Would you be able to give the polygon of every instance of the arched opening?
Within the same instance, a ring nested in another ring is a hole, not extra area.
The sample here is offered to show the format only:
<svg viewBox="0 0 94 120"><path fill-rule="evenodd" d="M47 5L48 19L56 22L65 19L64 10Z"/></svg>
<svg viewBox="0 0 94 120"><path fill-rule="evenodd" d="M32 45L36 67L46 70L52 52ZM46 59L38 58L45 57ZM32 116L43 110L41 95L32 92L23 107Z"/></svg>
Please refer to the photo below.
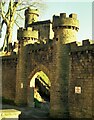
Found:
<svg viewBox="0 0 94 120"><path fill-rule="evenodd" d="M50 91L51 83L48 77L43 71L38 71L40 72L36 72L33 76L30 81L30 85L29 98L29 106L30 104L32 108L32 106L35 107L41 107L43 105L48 104L49 107L50 97Z"/></svg>

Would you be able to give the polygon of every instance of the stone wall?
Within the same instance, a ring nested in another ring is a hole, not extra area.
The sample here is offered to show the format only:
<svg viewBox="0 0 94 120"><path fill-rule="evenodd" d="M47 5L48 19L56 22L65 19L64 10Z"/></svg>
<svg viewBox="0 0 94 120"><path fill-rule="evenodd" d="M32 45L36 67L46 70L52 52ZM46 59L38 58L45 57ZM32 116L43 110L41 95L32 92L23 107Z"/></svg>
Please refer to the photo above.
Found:
<svg viewBox="0 0 94 120"><path fill-rule="evenodd" d="M79 26L79 22L77 19L77 15L75 14L70 14L68 18L67 18L65 13L64 13L59 16L53 16L53 23L52 28L54 32L54 36L53 40L49 40L51 23L50 21L38 22L33 23L28 26L33 28L25 29L20 29L18 36L19 44L18 53L18 57L13 55L7 56L2 57L2 82L3 94L2 92L3 97L7 98L8 99L15 100L15 103L25 105L23 104L28 104L28 101L33 103L33 87L31 90L30 85L30 81L32 78L36 73L37 72L42 71L47 75L50 80L51 84L50 95L50 116L56 118L65 118L69 116L72 118L90 118L94 117L94 82L94 44L90 44L89 40L87 40L83 41L82 46L78 46L75 41L76 41L76 32L78 32ZM44 40L47 42L45 43L43 42L32 44L28 41L32 39L30 38ZM39 30L35 32L33 30Z"/></svg>
<svg viewBox="0 0 94 120"><path fill-rule="evenodd" d="M28 105L28 94L30 94L28 90L30 87L30 82L32 78L37 72L42 71L47 75L50 80L51 72L51 68L52 68L51 64L53 59L52 56L53 58L52 52L53 48L52 50L52 40L51 43L47 44L34 44L23 46L23 42L20 46L19 51L19 56L17 68L17 74L16 95L16 101L15 101L17 104L24 103L22 104L27 103ZM23 87L21 87L21 84L23 84Z"/></svg>
<svg viewBox="0 0 94 120"><path fill-rule="evenodd" d="M83 45L78 47L76 43L75 42L70 44L71 45L70 60L70 68L69 77L70 75L69 82L69 99L69 106L70 116L76 118L92 118L93 113L94 115L93 107L94 103L93 96L93 90L94 72L94 44L90 45L89 40L85 40L84 42L83 40Z"/></svg>
<svg viewBox="0 0 94 120"><path fill-rule="evenodd" d="M29 88L31 78L32 78L35 73L40 71L41 70L46 74L51 81L50 100L50 115L56 117L66 117L69 115L73 118L90 118L94 116L94 109L93 111L94 104L94 100L93 98L94 94L93 90L94 80L94 44L90 44L89 40L84 40L82 46L77 46L76 42L63 45L62 45L61 41L56 40L58 39L54 39L52 42L51 40L49 44L43 44L39 45L39 44L23 46L24 45L20 46L19 51L19 60L18 60L17 56L9 55L11 56L3 56L2 59L2 87L3 89L2 94L5 99L16 100L21 103L23 102L26 103L28 102L28 93L30 94ZM76 91L78 87L80 90ZM16 99L15 99L15 95L16 95Z"/></svg>
<svg viewBox="0 0 94 120"><path fill-rule="evenodd" d="M54 54L53 59L52 70L51 72L53 77L52 78L51 94L50 99L51 97L50 106L51 106L50 111L50 116L56 118L64 118L68 117L68 88L67 90L68 86L68 79L69 79L68 77L69 73L68 75L69 67L69 46L67 45L63 45L61 40L60 40L56 38L54 38L54 45L53 56Z"/></svg>
<svg viewBox="0 0 94 120"><path fill-rule="evenodd" d="M15 94L16 80L16 70L17 60L17 56L3 56L2 59L2 97L9 100L14 100L15 98Z"/></svg>

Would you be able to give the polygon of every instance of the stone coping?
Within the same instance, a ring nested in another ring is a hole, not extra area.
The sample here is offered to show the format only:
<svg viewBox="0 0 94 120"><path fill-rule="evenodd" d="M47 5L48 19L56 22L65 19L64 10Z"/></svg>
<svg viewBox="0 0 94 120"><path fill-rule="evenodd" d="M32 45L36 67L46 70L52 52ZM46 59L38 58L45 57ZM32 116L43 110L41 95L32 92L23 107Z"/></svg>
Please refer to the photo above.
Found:
<svg viewBox="0 0 94 120"><path fill-rule="evenodd" d="M18 118L21 113L22 112L15 109L2 109L4 110L0 110L0 120L2 120L4 118Z"/></svg>

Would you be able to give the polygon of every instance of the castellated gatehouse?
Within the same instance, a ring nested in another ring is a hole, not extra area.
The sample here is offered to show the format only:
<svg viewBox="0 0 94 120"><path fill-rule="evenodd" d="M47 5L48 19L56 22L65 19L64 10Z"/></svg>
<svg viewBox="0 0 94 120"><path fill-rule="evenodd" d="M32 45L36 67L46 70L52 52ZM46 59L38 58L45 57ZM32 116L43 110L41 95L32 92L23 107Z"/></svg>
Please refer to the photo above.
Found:
<svg viewBox="0 0 94 120"><path fill-rule="evenodd" d="M49 116L52 118L94 118L94 46L93 42L88 39L87 40L83 40L81 45L78 44L77 39L77 34L79 30L79 21L76 14L72 13L67 18L66 13L60 13L60 16L53 15L52 22L51 20L39 21L38 20L39 13L37 9L31 9L29 8L25 10L25 23L24 28L19 28L17 31L17 38L18 42L13 45L9 42L9 51L5 54L2 57L2 99L12 100L16 105L20 105L24 106L25 105L29 107L36 107L35 100L36 99L41 102L44 102L45 99L43 97L47 98L50 104Z"/></svg>

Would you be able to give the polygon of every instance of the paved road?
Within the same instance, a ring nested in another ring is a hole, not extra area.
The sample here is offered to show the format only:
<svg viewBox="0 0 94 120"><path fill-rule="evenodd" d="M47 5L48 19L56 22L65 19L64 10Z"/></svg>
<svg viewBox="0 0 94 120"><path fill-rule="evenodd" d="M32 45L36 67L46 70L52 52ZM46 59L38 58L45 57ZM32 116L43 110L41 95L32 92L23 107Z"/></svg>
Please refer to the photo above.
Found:
<svg viewBox="0 0 94 120"><path fill-rule="evenodd" d="M35 118L37 118L41 120L42 120L43 117L43 119L46 118L44 119L49 118L49 102L45 102L47 103L41 103L41 107L39 108L34 108L24 107L20 107L9 105L2 105L2 109L13 109L20 110L21 111L21 115L19 116L19 120L24 120L26 117L26 120L28 119L33 120L34 119L35 120Z"/></svg>

